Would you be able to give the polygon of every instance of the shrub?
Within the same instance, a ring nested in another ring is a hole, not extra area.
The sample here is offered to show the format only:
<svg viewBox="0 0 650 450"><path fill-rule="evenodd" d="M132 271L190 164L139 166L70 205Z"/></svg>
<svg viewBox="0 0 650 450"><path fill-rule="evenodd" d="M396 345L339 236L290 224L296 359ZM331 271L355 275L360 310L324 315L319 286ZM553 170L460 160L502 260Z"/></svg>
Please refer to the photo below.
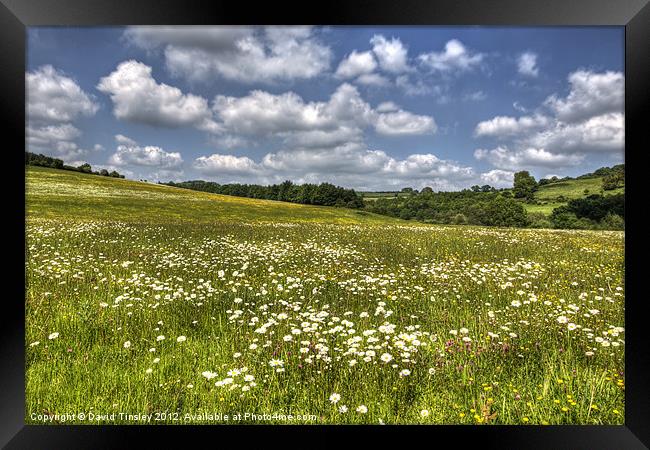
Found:
<svg viewBox="0 0 650 450"><path fill-rule="evenodd" d="M553 228L553 224L551 220L545 214L541 213L528 213L528 218L529 224L528 226L532 228Z"/></svg>

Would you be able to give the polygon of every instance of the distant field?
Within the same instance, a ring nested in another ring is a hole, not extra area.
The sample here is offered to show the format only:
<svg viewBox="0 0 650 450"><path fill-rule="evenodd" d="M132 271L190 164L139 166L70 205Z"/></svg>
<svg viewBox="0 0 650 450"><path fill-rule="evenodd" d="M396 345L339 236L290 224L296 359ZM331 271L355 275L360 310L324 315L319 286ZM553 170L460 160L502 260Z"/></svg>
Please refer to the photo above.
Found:
<svg viewBox="0 0 650 450"><path fill-rule="evenodd" d="M602 177L590 178L570 180L541 186L534 194L535 199L544 204L524 204L526 211L531 213L535 212L550 215L554 208L564 205L570 200L584 197L595 194L611 195L623 193L626 189L622 188L606 191L601 191L602 183ZM559 196L564 196L565 201L557 201Z"/></svg>
<svg viewBox="0 0 650 450"><path fill-rule="evenodd" d="M381 198L388 198L403 197L411 195L407 193L398 193L376 192L360 192L363 196L365 201L375 201Z"/></svg>
<svg viewBox="0 0 650 450"><path fill-rule="evenodd" d="M432 226L348 210L247 199L49 169L27 169L27 229L25 323L26 423L40 423L38 414L86 413L86 424L303 423L314 424L623 424L625 411L624 232L506 229L466 226ZM240 414L241 420L214 419L214 414ZM145 422L118 414L144 414Z"/></svg>
<svg viewBox="0 0 650 450"><path fill-rule="evenodd" d="M29 166L26 173L27 217L32 218L50 218L92 220L108 220L164 222L176 221L191 222L226 222L233 221L256 222L316 222L339 223L393 223L400 220L367 212L341 208L301 205L285 202L253 199L215 194L161 185L38 167Z"/></svg>
<svg viewBox="0 0 650 450"><path fill-rule="evenodd" d="M589 195L601 193L602 182L602 177L590 178L570 180L546 185L540 187L533 197L543 204L525 204L523 205L527 212L536 213L542 213L549 216L554 208L564 205L570 200L584 197ZM396 193L370 192L363 192L364 200L369 201L375 201L380 198L394 198ZM624 188L607 191L602 191L603 195L611 195L624 193ZM410 194L398 192L399 197L407 196ZM556 201L559 196L564 196L565 201Z"/></svg>
<svg viewBox="0 0 650 450"><path fill-rule="evenodd" d="M581 198L588 195L597 194L601 194L602 182L602 178L591 178L570 180L541 186L535 194L536 199L544 201L550 201L554 200L559 196L563 196L567 199L572 199ZM612 195L625 192L623 187L618 189L607 191L602 191L603 195ZM586 194L585 189L589 191Z"/></svg>

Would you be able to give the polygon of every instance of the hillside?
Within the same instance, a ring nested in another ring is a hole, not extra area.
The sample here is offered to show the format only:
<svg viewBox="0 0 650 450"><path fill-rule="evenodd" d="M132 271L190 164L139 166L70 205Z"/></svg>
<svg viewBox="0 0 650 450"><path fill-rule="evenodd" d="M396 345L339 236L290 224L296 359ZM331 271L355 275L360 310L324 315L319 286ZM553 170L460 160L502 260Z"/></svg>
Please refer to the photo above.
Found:
<svg viewBox="0 0 650 450"><path fill-rule="evenodd" d="M588 178L574 179L552 183L540 186L534 195L535 199L539 204L533 204L523 203L526 211L532 213L542 213L546 215L550 215L553 209L565 204L571 200L585 197L594 194L613 195L626 192L624 187L606 191L602 191L603 176L596 176ZM363 196L365 202L373 202L382 198L390 199L398 197L407 197L411 194L404 192L360 192ZM511 189L506 189L506 191L511 191Z"/></svg>
<svg viewBox="0 0 650 450"><path fill-rule="evenodd" d="M154 184L40 167L28 166L26 170L26 214L28 218L62 218L147 221L152 223L173 221L194 222L306 222L362 224L367 223L395 223L401 220L361 211L339 208L301 205L284 202L253 199L214 194Z"/></svg>
<svg viewBox="0 0 650 450"><path fill-rule="evenodd" d="M393 192L360 192L361 195L363 195L364 201L371 201L369 202L375 201L381 198L386 198L407 197L410 193L400 192L397 193Z"/></svg>
<svg viewBox="0 0 650 450"><path fill-rule="evenodd" d="M602 187L603 177L594 177L592 178L587 178L567 180L540 186L533 196L540 204L523 204L528 212L540 212L550 216L553 209L562 205L566 204L569 200L581 198L594 194L613 195L626 192L624 187L606 191L602 191Z"/></svg>

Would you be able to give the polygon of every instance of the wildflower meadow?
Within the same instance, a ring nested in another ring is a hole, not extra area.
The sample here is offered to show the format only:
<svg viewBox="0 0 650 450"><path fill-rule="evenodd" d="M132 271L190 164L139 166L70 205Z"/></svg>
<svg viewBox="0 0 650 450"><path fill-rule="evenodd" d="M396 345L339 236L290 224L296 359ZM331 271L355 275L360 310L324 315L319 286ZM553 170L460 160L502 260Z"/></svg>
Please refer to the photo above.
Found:
<svg viewBox="0 0 650 450"><path fill-rule="evenodd" d="M292 415L296 424L623 424L625 406L624 233L616 231L578 231L426 225L342 209L235 198L76 173L30 168L27 174L25 341L26 365L26 422L39 423L34 414L94 413L96 423L134 423L136 414L154 415L157 423L214 423L214 417L241 415L238 423L288 423L285 416Z"/></svg>

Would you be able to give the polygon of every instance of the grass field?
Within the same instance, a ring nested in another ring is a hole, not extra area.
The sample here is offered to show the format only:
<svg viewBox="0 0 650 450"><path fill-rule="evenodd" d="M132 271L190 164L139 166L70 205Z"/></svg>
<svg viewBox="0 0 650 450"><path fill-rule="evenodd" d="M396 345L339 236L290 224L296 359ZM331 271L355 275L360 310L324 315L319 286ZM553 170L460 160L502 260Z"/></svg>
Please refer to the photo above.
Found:
<svg viewBox="0 0 650 450"><path fill-rule="evenodd" d="M329 207L320 207L273 201L262 201L254 199L214 194L155 184L83 174L82 173L30 166L26 173L27 216L31 218L49 218L67 220L118 220L161 223L178 222L276 222L289 221L294 222L363 223L385 223L398 220L362 211Z"/></svg>
<svg viewBox="0 0 650 450"><path fill-rule="evenodd" d="M566 204L569 200L581 198L595 194L611 195L624 193L624 188L618 188L613 190L601 191L602 185L602 177L577 179L548 184L540 187L535 193L534 198L542 204L524 204L526 211L531 213L535 212L550 215L555 208ZM563 197L564 201L559 201L557 197Z"/></svg>
<svg viewBox="0 0 650 450"><path fill-rule="evenodd" d="M26 423L43 423L43 415L85 413L85 421L68 418L66 423L256 423L624 424L624 234L617 232L505 229L459 226L426 226L348 210L237 198L69 172L32 168L27 170Z"/></svg>
<svg viewBox="0 0 650 450"><path fill-rule="evenodd" d="M602 185L602 177L589 178L569 180L540 186L533 196L540 204L535 204L523 203L525 210L529 213L541 213L549 216L555 208L566 204L569 200L581 198L594 194L600 194ZM365 202L373 202L380 198L395 198L395 193L363 192ZM602 194L609 195L624 193L624 187L607 191L602 191ZM408 196L408 193L398 193L398 196L403 197ZM558 197L563 197L563 200L558 200Z"/></svg>
<svg viewBox="0 0 650 450"><path fill-rule="evenodd" d="M362 194L365 201L371 201L369 202L375 201L381 198L393 199L397 197L407 197L411 194L399 192L397 193L389 192L364 192L360 194Z"/></svg>

